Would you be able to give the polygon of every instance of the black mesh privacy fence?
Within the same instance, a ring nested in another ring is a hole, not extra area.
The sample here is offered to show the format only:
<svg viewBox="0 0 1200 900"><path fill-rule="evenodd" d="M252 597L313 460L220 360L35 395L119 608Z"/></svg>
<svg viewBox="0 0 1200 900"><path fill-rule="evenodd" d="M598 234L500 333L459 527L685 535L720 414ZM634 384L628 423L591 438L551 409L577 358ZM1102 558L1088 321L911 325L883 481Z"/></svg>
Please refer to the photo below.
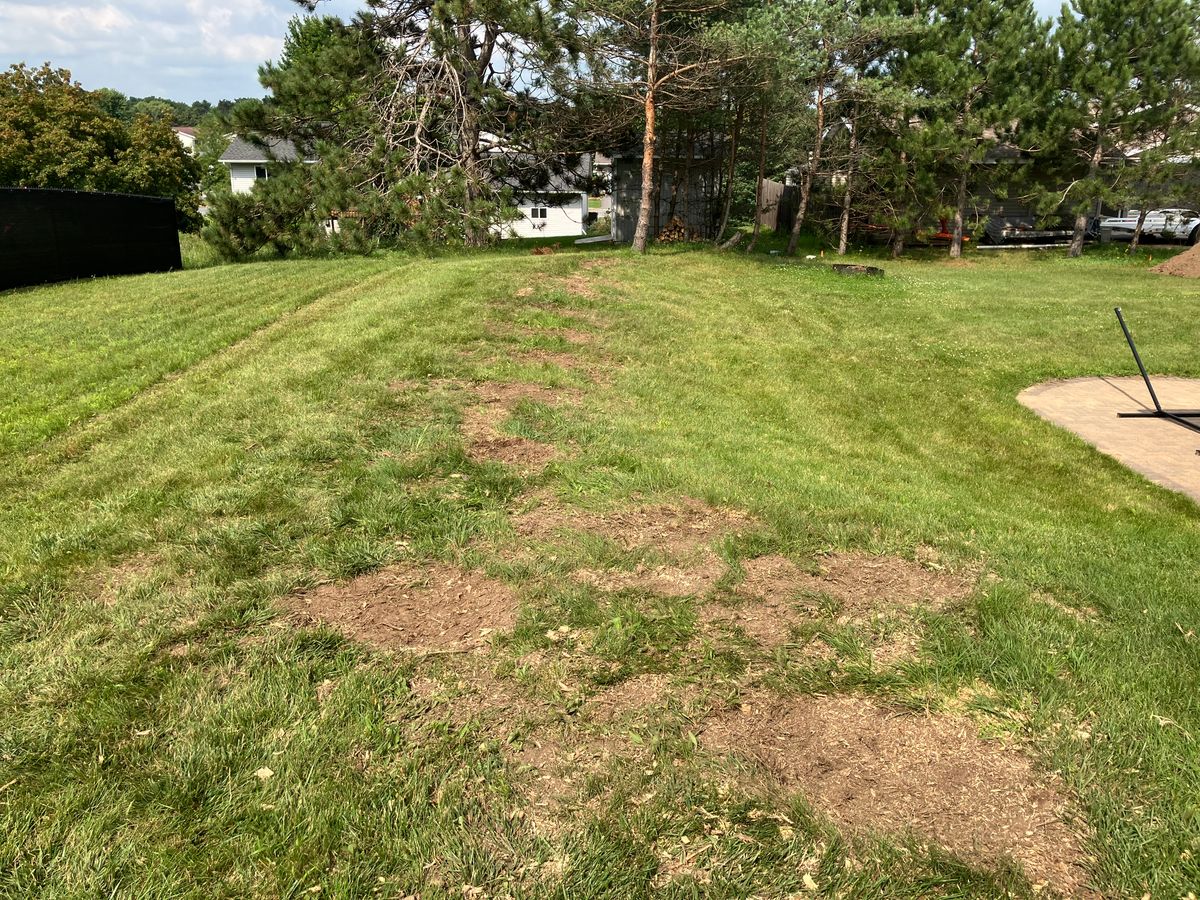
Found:
<svg viewBox="0 0 1200 900"><path fill-rule="evenodd" d="M89 277L165 271L182 267L173 199L132 195L37 189L0 188L0 290L21 286Z"/></svg>

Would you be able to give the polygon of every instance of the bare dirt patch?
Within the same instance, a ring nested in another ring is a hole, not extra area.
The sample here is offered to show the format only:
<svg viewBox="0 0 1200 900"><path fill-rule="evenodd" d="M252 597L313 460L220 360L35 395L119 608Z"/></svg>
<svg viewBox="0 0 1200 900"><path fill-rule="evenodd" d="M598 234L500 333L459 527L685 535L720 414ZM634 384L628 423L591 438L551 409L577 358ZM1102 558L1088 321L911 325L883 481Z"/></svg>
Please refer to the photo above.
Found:
<svg viewBox="0 0 1200 900"><path fill-rule="evenodd" d="M597 335L593 332L570 328L559 328L548 332L571 344L582 346L593 345L596 341Z"/></svg>
<svg viewBox="0 0 1200 900"><path fill-rule="evenodd" d="M85 594L106 606L112 606L116 604L124 591L136 584L152 579L161 562L152 555L139 553L124 559L110 567L85 575L82 580L82 589Z"/></svg>
<svg viewBox="0 0 1200 900"><path fill-rule="evenodd" d="M752 518L736 510L714 508L700 501L688 498L676 504L654 504L602 513L565 507L553 501L547 501L515 518L513 523L519 535L541 539L550 538L563 531L590 532L610 538L629 550L650 549L670 557L686 557L707 549L716 541L729 534L735 534L751 526Z"/></svg>
<svg viewBox="0 0 1200 900"><path fill-rule="evenodd" d="M817 596L831 596L840 603L838 622L879 625L882 616L895 618L885 636L872 644L872 658L877 665L890 665L915 654L920 639L919 628L908 613L917 607L938 608L953 599L964 597L971 591L970 583L958 577L936 572L899 558L855 553L836 553L822 559L820 575L811 574L783 555L771 554L742 562L745 578L734 591L744 600L739 606L709 604L700 611L701 626L735 626L759 644L770 648L787 643L796 624L821 618ZM832 648L818 639L805 644L806 655L825 660L833 655Z"/></svg>
<svg viewBox="0 0 1200 900"><path fill-rule="evenodd" d="M514 358L525 364L541 364L550 365L569 370L581 368L585 365L579 358L572 353L565 351L557 351L540 348L518 350L513 354Z"/></svg>
<svg viewBox="0 0 1200 900"><path fill-rule="evenodd" d="M595 289L593 280L587 275L582 273L578 273L562 278L562 284L569 294L587 299L597 299L599 295Z"/></svg>
<svg viewBox="0 0 1200 900"><path fill-rule="evenodd" d="M587 780L603 772L618 759L637 754L616 740L603 735L583 733L573 727L557 733L547 730L530 735L510 758L510 762L525 779L524 793L527 802L521 814L538 835L553 840L579 826L579 816L590 806L583 795Z"/></svg>
<svg viewBox="0 0 1200 900"><path fill-rule="evenodd" d="M615 264L616 260L609 258L595 258L586 260L579 264L577 271L561 279L560 283L569 294L593 300L599 297L596 287L601 282L595 277L600 271Z"/></svg>
<svg viewBox="0 0 1200 900"><path fill-rule="evenodd" d="M499 429L518 403L525 400L551 405L564 400L576 401L580 395L578 391L550 388L535 384L486 382L474 387L480 403L464 410L462 430L468 445L468 455L476 461L498 461L527 470L536 470L542 468L556 457L556 450L548 444L504 433Z"/></svg>
<svg viewBox="0 0 1200 900"><path fill-rule="evenodd" d="M357 577L351 581L325 585L290 598L288 605L297 613L330 626L354 638L379 648L421 651L438 650L468 650L484 646L495 632L511 630L515 622L519 603L509 586L478 573L439 563L424 564L395 566Z"/></svg>
<svg viewBox="0 0 1200 900"><path fill-rule="evenodd" d="M842 615L859 616L878 610L882 603L893 607L910 608L923 603L936 609L951 601L966 598L973 589L967 580L942 572L935 572L903 559L891 556L876 556L852 552L831 554L821 561L821 574L816 577L809 576L802 585L803 589L825 593L842 602Z"/></svg>
<svg viewBox="0 0 1200 900"><path fill-rule="evenodd" d="M784 644L791 638L792 628L802 617L793 605L779 595L769 595L762 598L751 599L737 606L710 603L699 609L698 620L702 630L709 631L715 626L726 629L738 628L749 638L764 647L774 647Z"/></svg>
<svg viewBox="0 0 1200 900"><path fill-rule="evenodd" d="M686 684L676 685L668 675L648 673L631 677L597 694L586 705L585 710L596 722L609 723L624 719L632 714L652 715L658 720L667 710L689 711L700 697L699 690L693 685Z"/></svg>
<svg viewBox="0 0 1200 900"><path fill-rule="evenodd" d="M935 572L901 558L852 552L831 554L821 559L819 575L809 574L788 558L778 555L770 555L743 562L746 577L738 589L739 593L759 597L793 597L804 594L824 594L841 602L843 617L855 618L889 607L907 609L922 603L937 608L949 601L967 597L973 588L967 580L941 572Z"/></svg>
<svg viewBox="0 0 1200 900"><path fill-rule="evenodd" d="M981 741L971 721L953 717L918 716L880 706L864 699L846 696L781 698L758 692L744 699L740 709L713 718L700 735L706 749L742 754L763 766L785 785L801 791L838 825L853 832L915 833L967 859L990 865L1009 857L1022 865L1030 880L1073 896L1085 891L1086 877L1079 838L1065 822L1067 802L1054 780L1039 774L1022 754L999 743Z"/></svg>
<svg viewBox="0 0 1200 900"><path fill-rule="evenodd" d="M701 596L712 590L725 573L727 567L715 553L705 553L691 566L667 565L651 566L641 565L630 571L617 570L583 569L577 571L571 576L576 580L608 592L634 589L665 596Z"/></svg>
<svg viewBox="0 0 1200 900"><path fill-rule="evenodd" d="M491 659L479 656L455 657L455 662L435 674L423 672L410 679L409 687L414 696L443 714L457 726L479 720L496 739L503 739L515 728L543 722L552 716L550 708L527 694L515 680L500 677L495 673Z"/></svg>

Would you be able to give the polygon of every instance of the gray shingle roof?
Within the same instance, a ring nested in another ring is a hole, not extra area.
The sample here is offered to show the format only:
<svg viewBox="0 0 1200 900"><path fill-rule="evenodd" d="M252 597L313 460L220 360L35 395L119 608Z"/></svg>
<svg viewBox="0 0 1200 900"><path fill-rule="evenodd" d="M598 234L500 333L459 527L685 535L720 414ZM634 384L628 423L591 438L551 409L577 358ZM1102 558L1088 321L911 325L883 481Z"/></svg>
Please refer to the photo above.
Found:
<svg viewBox="0 0 1200 900"><path fill-rule="evenodd" d="M288 139L265 138L266 150L263 146L234 134L228 147L218 160L223 163L240 162L264 163L274 161L291 162L300 158L296 145ZM315 157L310 155L304 161L315 161Z"/></svg>

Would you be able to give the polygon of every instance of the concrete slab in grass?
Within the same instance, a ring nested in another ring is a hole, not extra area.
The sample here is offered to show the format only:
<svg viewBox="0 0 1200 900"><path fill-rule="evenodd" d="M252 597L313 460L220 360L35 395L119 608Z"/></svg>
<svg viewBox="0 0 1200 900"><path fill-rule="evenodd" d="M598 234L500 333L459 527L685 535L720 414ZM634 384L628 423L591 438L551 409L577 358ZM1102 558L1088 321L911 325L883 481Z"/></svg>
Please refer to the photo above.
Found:
<svg viewBox="0 0 1200 900"><path fill-rule="evenodd" d="M1200 434L1167 420L1119 418L1117 413L1152 408L1152 403L1141 377L1085 377L1049 382L1030 387L1019 395L1019 401L1045 419L1073 432L1094 446L1157 484L1187 494L1200 504ZM1161 377L1152 379L1161 404L1165 409L1200 409L1200 379Z"/></svg>

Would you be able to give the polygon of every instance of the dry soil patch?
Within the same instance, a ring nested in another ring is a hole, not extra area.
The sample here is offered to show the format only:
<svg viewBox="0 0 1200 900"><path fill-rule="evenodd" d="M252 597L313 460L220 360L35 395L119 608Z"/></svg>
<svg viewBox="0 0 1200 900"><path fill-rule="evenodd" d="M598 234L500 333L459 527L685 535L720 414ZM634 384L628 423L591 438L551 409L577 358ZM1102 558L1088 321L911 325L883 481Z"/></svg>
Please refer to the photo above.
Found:
<svg viewBox="0 0 1200 900"><path fill-rule="evenodd" d="M791 603L776 594L750 599L738 606L710 603L700 608L698 616L699 624L706 629L716 626L724 628L738 628L750 639L765 647L774 647L785 643L791 638L791 629L802 617Z"/></svg>
<svg viewBox="0 0 1200 900"><path fill-rule="evenodd" d="M474 387L480 403L464 409L462 430L468 444L467 453L473 459L479 461L498 461L528 470L540 469L556 457L556 451L551 445L525 438L505 434L499 429L520 401L525 400L552 405L565 399L576 400L579 395L577 391L554 389L535 384L486 382Z"/></svg>
<svg viewBox="0 0 1200 900"><path fill-rule="evenodd" d="M497 677L489 659L480 655L455 658L455 662L434 674L422 672L412 677L409 686L414 696L440 711L457 726L473 720L482 720L491 726L497 738L502 740L513 728L543 721L553 715L549 706L529 696L514 680Z"/></svg>
<svg viewBox="0 0 1200 900"><path fill-rule="evenodd" d="M858 617L878 611L881 607L910 608L924 604L936 609L951 601L966 598L973 588L968 580L942 572L935 572L902 558L850 552L832 554L821 559L819 576L807 576L802 588L827 594L842 602L842 616Z"/></svg>
<svg viewBox="0 0 1200 900"><path fill-rule="evenodd" d="M510 755L510 761L525 777L524 794L527 801L522 813L537 835L554 840L579 825L579 816L589 807L583 797L584 788L589 778L601 773L617 759L636 754L614 739L599 735L582 733L572 727L557 733L546 730L529 735L519 749Z"/></svg>
<svg viewBox="0 0 1200 900"><path fill-rule="evenodd" d="M136 554L122 560L113 566L87 574L82 579L82 589L85 594L106 606L114 606L123 592L135 584L152 579L161 562L149 554Z"/></svg>
<svg viewBox="0 0 1200 900"><path fill-rule="evenodd" d="M670 565L649 566L641 565L632 570L602 569L581 569L572 574L573 579L606 591L616 591L634 589L669 597L684 596L701 596L712 590L725 573L727 567L715 553L704 553L696 563L690 566Z"/></svg>
<svg viewBox="0 0 1200 900"><path fill-rule="evenodd" d="M745 578L735 591L745 600L738 606L709 604L700 611L701 625L735 625L759 644L772 648L788 641L792 627L805 619L813 619L819 613L811 597L820 593L835 598L840 604L839 623L877 623L880 615L896 616L898 620L885 639L874 643L871 656L878 665L891 664L914 654L919 642L919 631L906 613L919 606L935 608L970 594L970 583L959 577L929 570L901 558L854 553L835 553L823 558L819 575L810 574L785 556L774 554L743 561ZM832 650L821 641L811 641L807 646L810 656L829 659Z"/></svg>
<svg viewBox="0 0 1200 900"><path fill-rule="evenodd" d="M558 351L541 348L532 348L514 351L513 357L524 365L549 365L568 370L574 370L584 368L583 364L577 356L567 351Z"/></svg>
<svg viewBox="0 0 1200 900"><path fill-rule="evenodd" d="M907 714L853 696L784 698L758 693L745 698L740 709L711 719L700 738L708 750L738 753L757 761L787 786L801 791L839 826L855 832L915 833L967 859L990 865L1009 857L1020 863L1031 880L1072 896L1085 891L1086 878L1079 839L1064 820L1067 803L1053 779L1039 774L1021 753L997 743L979 740L975 726L967 719Z"/></svg>
<svg viewBox="0 0 1200 900"><path fill-rule="evenodd" d="M749 560L742 564L747 576L738 589L739 593L757 597L784 598L816 593L829 595L841 603L843 617L856 618L888 608L909 608L923 604L935 607L970 595L971 587L969 581L947 573L931 571L915 563L893 556L878 556L856 552L832 553L822 558L818 576L806 572L785 556L771 555Z"/></svg>
<svg viewBox="0 0 1200 900"><path fill-rule="evenodd" d="M326 624L354 638L380 648L421 651L436 650L467 650L485 645L494 632L511 630L515 622L519 603L509 586L479 573L439 563L404 565L391 567L357 577L350 581L324 585L291 598L288 605L297 613Z"/></svg>
<svg viewBox="0 0 1200 900"><path fill-rule="evenodd" d="M552 538L561 531L589 532L610 538L628 549L650 549L669 557L686 557L708 549L720 538L747 528L752 522L749 516L734 510L714 508L694 499L686 499L676 504L648 505L603 513L565 507L551 501L544 502L537 507L514 518L514 528L523 536L544 539Z"/></svg>
<svg viewBox="0 0 1200 900"><path fill-rule="evenodd" d="M659 719L665 711L676 709L681 712L687 712L701 695L694 685L675 685L669 675L648 673L634 676L600 692L587 703L586 709L590 716L598 722L609 723L623 719L632 714L650 714Z"/></svg>

